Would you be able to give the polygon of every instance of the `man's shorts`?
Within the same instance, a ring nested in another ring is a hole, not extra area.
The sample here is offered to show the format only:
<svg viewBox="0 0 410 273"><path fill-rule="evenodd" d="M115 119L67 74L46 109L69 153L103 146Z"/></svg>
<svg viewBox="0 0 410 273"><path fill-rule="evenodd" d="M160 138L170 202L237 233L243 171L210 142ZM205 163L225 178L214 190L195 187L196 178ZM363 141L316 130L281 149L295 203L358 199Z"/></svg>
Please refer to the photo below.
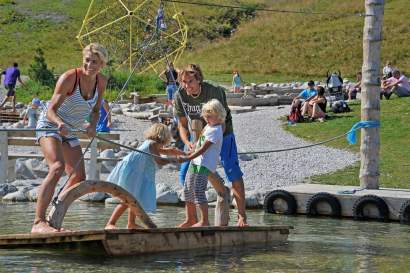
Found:
<svg viewBox="0 0 410 273"><path fill-rule="evenodd" d="M169 84L169 86L168 84L166 88L167 96L168 100L173 100L174 94L177 89L177 85L175 84Z"/></svg>
<svg viewBox="0 0 410 273"><path fill-rule="evenodd" d="M15 96L15 85L11 84L6 85L5 87L7 90L7 97L14 96Z"/></svg>
<svg viewBox="0 0 410 273"><path fill-rule="evenodd" d="M235 138L233 132L232 134L227 135L223 138L223 142L221 151L220 155L221 163L224 169L227 178L231 183L243 177L243 174L240 168L239 163ZM180 184L184 186L186 175L190 162L185 162L180 164L179 180Z"/></svg>
<svg viewBox="0 0 410 273"><path fill-rule="evenodd" d="M80 145L80 142L78 138L76 137L66 137L59 134L58 132L54 131L37 131L36 134L37 142L39 142L40 138L45 137L52 137L58 140L62 143L67 143L73 148ZM36 128L39 129L48 129L46 128Z"/></svg>
<svg viewBox="0 0 410 273"><path fill-rule="evenodd" d="M224 169L226 175L229 181L233 182L241 178L242 178L243 174L240 168L235 137L233 132L231 134L224 136L220 155L221 159L221 163Z"/></svg>

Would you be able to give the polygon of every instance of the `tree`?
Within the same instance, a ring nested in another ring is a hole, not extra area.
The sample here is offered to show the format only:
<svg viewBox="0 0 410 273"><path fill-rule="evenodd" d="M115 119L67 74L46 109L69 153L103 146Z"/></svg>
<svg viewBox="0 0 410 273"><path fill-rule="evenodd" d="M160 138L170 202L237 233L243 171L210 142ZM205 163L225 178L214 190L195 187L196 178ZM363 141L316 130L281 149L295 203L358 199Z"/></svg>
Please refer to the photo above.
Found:
<svg viewBox="0 0 410 273"><path fill-rule="evenodd" d="M38 82L42 85L47 86L51 88L53 88L55 84L55 80L54 75L52 71L48 69L44 56L44 52L41 48L37 48L36 53L34 57L34 63L30 65L29 71L28 72L31 79Z"/></svg>

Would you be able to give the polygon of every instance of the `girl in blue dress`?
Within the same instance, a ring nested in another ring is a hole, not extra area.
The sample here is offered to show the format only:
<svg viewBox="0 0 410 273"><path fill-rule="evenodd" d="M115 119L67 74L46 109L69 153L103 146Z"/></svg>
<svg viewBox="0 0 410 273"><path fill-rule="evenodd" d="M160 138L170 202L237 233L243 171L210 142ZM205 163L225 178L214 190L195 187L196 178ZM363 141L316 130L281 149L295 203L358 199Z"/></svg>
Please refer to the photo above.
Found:
<svg viewBox="0 0 410 273"><path fill-rule="evenodd" d="M120 186L132 194L146 212L155 212L156 208L156 199L155 172L159 165L164 165L170 162L169 160L151 156L136 151L132 151L122 161L117 164L110 174L107 180ZM171 134L169 130L164 124L156 123L149 128L144 134L145 140L142 145L138 147L138 150L157 155L185 156L184 152L175 148L168 148L164 147L171 141ZM115 229L116 222L129 206L120 203L115 209L106 226L106 229ZM140 227L135 222L136 215L129 210L127 229L135 229ZM186 159L186 157L182 157L181 161Z"/></svg>

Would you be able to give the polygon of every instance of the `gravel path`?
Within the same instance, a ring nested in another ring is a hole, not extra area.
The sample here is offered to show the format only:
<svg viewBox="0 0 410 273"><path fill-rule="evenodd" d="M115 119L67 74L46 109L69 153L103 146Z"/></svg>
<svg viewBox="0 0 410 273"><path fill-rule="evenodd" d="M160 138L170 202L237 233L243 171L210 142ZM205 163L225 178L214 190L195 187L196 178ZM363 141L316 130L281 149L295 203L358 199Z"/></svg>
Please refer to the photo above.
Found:
<svg viewBox="0 0 410 273"><path fill-rule="evenodd" d="M317 147L292 151L248 156L246 155L240 156L240 163L244 176L246 191L258 190L264 192L278 187L301 183L307 178L313 175L328 173L345 167L352 164L358 160L358 156L350 152L318 145ZM283 107L270 107L260 108L256 111L238 114L233 114L234 129L239 152L277 149L310 144L283 130L279 118L289 113L289 106ZM136 137L141 142L143 138L143 131L150 126L150 122L138 120L124 116L113 116L113 122L118 128L136 130L131 132L121 132L121 140L133 141ZM175 166L169 164L157 172L157 183L163 183L176 190L180 188L178 182L178 174ZM223 169L219 167L218 172L224 174Z"/></svg>

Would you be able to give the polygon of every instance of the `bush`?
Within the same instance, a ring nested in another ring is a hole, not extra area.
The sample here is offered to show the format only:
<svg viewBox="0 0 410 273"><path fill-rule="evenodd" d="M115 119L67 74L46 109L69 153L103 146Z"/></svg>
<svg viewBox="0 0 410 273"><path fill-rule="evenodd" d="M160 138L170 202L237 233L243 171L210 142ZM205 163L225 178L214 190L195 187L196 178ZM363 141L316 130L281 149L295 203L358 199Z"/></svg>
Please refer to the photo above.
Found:
<svg viewBox="0 0 410 273"><path fill-rule="evenodd" d="M53 72L47 68L47 65L44 57L44 53L41 48L37 48L36 53L34 57L34 63L30 65L28 72L31 79L40 83L41 85L46 86L53 88L55 84L55 80Z"/></svg>

